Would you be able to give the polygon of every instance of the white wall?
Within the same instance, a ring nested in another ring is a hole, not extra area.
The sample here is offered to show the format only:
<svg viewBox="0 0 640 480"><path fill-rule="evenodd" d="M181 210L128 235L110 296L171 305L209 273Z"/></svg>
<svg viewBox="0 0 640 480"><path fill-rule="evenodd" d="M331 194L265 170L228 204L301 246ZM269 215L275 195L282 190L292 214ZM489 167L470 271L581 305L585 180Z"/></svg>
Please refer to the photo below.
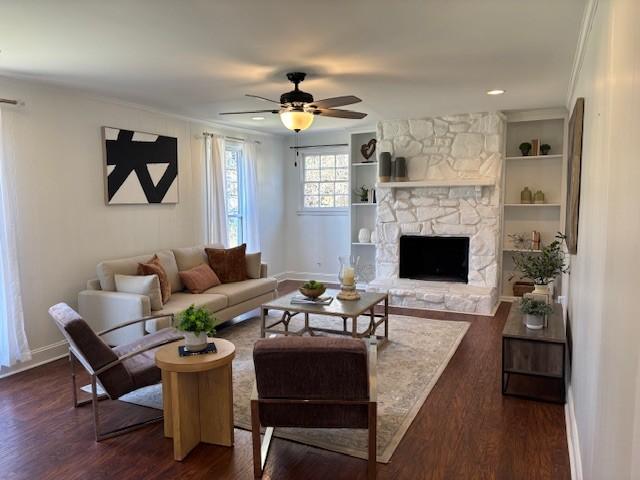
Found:
<svg viewBox="0 0 640 480"><path fill-rule="evenodd" d="M599 0L585 47L584 58L568 107L572 110L576 97L585 97L585 112L578 252L572 259L569 286L569 314L573 331L573 358L571 384L575 415L582 471L585 479L619 479L640 478L640 325L637 299L639 282L640 258L637 245L640 234L637 193L640 182L640 165L636 140L640 129L640 36L636 24L640 14L640 3L636 0Z"/></svg>
<svg viewBox="0 0 640 480"><path fill-rule="evenodd" d="M282 272L285 263L284 250L281 238L284 222L284 166L282 160L284 137L227 130L117 102L91 97L77 91L0 77L0 96L24 100L25 106L3 109L5 123L10 127L18 207L17 222L20 272L29 344L34 353L34 364L64 352L63 346L57 345L62 338L46 313L50 305L63 301L75 306L78 291L83 288L87 279L95 276L95 266L99 260L149 252L163 248L197 244L204 240L203 185L203 138L198 138L204 130L261 140L262 158L258 171L263 259L270 264L271 273ZM101 129L103 125L169 135L178 137L179 177L179 204L173 205L105 206L104 197Z"/></svg>
<svg viewBox="0 0 640 480"><path fill-rule="evenodd" d="M320 150L301 150L297 168L294 166L295 152L288 147L295 143L295 137L290 136L284 150L285 184L286 267L287 271L301 274L300 278L308 277L307 273L314 274L321 274L318 279L330 278L322 275L336 277L339 265L337 258L340 255L348 255L350 250L349 238L349 215L324 215L300 214L302 152L315 152ZM298 145L308 145L348 143L350 137L346 131L320 133L299 133ZM342 147L347 151L349 147Z"/></svg>

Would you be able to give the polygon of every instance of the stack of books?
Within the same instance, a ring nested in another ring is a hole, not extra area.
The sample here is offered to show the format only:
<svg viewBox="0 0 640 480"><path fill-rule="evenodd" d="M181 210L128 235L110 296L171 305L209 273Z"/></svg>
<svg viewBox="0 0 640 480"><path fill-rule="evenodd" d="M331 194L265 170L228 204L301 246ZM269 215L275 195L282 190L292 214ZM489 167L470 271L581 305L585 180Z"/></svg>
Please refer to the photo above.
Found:
<svg viewBox="0 0 640 480"><path fill-rule="evenodd" d="M291 304L297 304L320 305L330 305L334 297L330 296L318 297L314 299L312 298L306 297L302 295L296 295L291 298Z"/></svg>

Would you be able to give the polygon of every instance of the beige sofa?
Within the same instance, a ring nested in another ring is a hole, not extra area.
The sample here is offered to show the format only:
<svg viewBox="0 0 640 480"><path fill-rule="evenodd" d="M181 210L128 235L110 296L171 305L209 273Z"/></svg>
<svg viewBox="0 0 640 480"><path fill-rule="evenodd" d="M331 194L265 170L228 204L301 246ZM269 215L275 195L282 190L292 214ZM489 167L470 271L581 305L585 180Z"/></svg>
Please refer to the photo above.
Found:
<svg viewBox="0 0 640 480"><path fill-rule="evenodd" d="M178 313L192 304L205 308L214 313L218 324L254 309L277 296L277 279L267 276L267 265L262 263L259 278L250 278L244 281L219 285L199 294L193 294L185 291L178 272L187 270L202 263L208 263L204 245L199 246L169 249L128 258L104 261L97 265L97 278L87 281L87 289L79 293L78 302L80 315L96 330L103 330L122 322L152 315ZM115 291L115 274L136 275L139 263L148 261L155 253L166 271L172 287L171 297L161 310L151 311L150 300L148 296ZM170 316L127 327L114 334L107 334L106 339L112 346L127 343L145 334L154 332L169 325ZM218 244L210 246L220 248Z"/></svg>

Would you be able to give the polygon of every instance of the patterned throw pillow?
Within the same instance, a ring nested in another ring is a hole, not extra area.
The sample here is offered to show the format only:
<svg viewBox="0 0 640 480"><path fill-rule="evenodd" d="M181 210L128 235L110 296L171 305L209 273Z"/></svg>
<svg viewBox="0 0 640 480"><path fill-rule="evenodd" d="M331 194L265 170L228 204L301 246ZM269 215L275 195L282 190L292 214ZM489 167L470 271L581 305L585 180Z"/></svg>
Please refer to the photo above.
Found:
<svg viewBox="0 0 640 480"><path fill-rule="evenodd" d="M234 282L243 281L247 279L247 271L245 253L246 255L246 243L239 246L228 249L205 248L210 266L223 284Z"/></svg>
<svg viewBox="0 0 640 480"><path fill-rule="evenodd" d="M159 280L162 294L162 301L165 305L171 296L171 285L165 270L162 266L157 255L154 255L147 263L138 263L138 275L157 275Z"/></svg>
<svg viewBox="0 0 640 480"><path fill-rule="evenodd" d="M204 263L187 270L179 272L179 275L186 288L190 293L199 294L213 287L221 284L221 282L216 274L209 265Z"/></svg>

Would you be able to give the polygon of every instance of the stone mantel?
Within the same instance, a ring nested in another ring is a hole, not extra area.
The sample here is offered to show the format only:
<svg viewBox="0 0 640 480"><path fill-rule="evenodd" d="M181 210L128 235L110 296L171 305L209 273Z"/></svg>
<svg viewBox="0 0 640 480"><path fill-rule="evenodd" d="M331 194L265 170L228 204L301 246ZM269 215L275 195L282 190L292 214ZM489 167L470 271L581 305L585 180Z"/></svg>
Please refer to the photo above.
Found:
<svg viewBox="0 0 640 480"><path fill-rule="evenodd" d="M389 151L394 157L403 156L407 159L409 181L378 183L376 192L378 201L376 223L376 279L369 284L368 290L390 292L391 304L421 308L449 310L473 313L491 314L498 300L498 279L500 268L499 242L501 219L500 206L501 192L500 183L504 159L504 141L505 121L501 113L476 113L432 118L380 122L377 129L378 152ZM469 284L450 284L446 282L424 282L399 278L399 237L404 234L419 235L466 236L470 237L469 254Z"/></svg>

